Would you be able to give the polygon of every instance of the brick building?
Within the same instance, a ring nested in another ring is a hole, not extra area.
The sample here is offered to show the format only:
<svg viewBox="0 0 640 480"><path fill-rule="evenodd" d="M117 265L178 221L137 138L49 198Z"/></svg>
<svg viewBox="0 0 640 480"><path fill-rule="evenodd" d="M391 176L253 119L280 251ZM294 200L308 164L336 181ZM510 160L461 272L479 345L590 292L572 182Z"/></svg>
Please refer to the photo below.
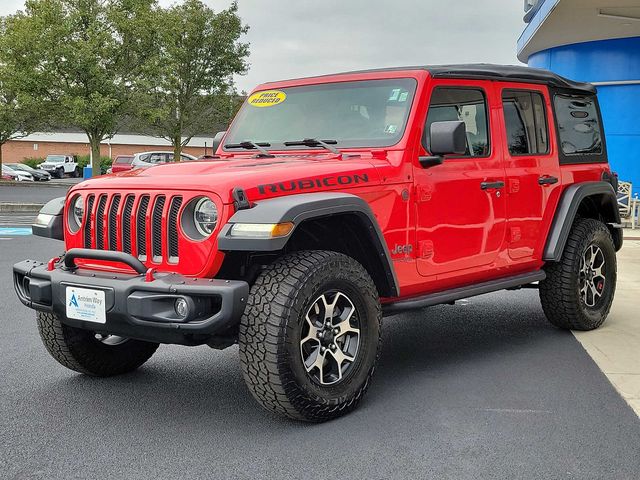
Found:
<svg viewBox="0 0 640 480"><path fill-rule="evenodd" d="M85 133L65 132L53 132L51 133L36 133L24 138L9 141L2 147L3 163L20 162L29 157L45 157L50 154L90 155L90 147ZM168 141L154 137L134 134L115 135L112 139L104 141L101 146L101 155L113 158L119 155L130 154L152 150L163 150L172 151L172 146ZM199 156L205 153L211 153L212 138L198 137L192 138L187 147L183 148L184 152L195 156Z"/></svg>

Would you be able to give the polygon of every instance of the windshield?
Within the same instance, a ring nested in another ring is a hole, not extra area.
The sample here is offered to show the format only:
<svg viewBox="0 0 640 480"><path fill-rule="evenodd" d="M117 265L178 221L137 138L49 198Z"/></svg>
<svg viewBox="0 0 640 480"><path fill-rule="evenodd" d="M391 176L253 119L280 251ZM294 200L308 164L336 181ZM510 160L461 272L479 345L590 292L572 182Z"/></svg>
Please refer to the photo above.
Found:
<svg viewBox="0 0 640 480"><path fill-rule="evenodd" d="M345 82L284 88L253 93L245 102L225 140L225 146L244 142L269 143L271 149L287 149L283 142L298 141L310 138L335 141L336 148L363 147L384 147L396 144L403 135L417 84L414 79L399 78L380 80ZM294 149L306 148L297 144Z"/></svg>
<svg viewBox="0 0 640 480"><path fill-rule="evenodd" d="M65 158L63 155L48 155L46 158L46 162L55 163L60 163L64 162Z"/></svg>

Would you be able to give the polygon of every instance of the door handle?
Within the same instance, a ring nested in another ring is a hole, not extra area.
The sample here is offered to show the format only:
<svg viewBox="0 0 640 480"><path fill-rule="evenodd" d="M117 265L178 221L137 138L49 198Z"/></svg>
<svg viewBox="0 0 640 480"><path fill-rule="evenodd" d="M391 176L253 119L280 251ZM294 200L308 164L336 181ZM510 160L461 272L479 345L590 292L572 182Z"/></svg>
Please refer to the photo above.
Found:
<svg viewBox="0 0 640 480"><path fill-rule="evenodd" d="M480 184L482 190L495 189L500 189L504 187L506 183L502 181L498 181L490 182L485 181Z"/></svg>
<svg viewBox="0 0 640 480"><path fill-rule="evenodd" d="M545 176L540 176L538 180L539 185L552 185L558 183L558 178L553 176L543 175Z"/></svg>

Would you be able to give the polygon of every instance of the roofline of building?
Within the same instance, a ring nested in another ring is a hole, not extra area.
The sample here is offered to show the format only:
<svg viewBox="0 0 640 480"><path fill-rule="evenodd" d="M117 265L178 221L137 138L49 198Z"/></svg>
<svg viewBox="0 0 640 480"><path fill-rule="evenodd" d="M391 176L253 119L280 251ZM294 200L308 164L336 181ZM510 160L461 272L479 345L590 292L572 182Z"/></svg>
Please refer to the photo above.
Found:
<svg viewBox="0 0 640 480"><path fill-rule="evenodd" d="M517 58L524 63L528 63L530 56L538 52L558 47L606 40L636 37L640 36L640 19L637 1L621 0L615 5L604 5L596 0L541 0L536 6L533 15L526 14L525 19L528 23L521 34L517 42Z"/></svg>
<svg viewBox="0 0 640 480"><path fill-rule="evenodd" d="M11 140L18 142L43 143L53 142L56 143L72 143L85 144L89 143L86 134L78 132L36 132L21 138ZM103 140L101 145L132 145L149 146L170 147L171 143L165 139L152 136L136 134L116 134L112 138ZM212 144L214 134L210 137L205 137L201 136L193 137L186 146L189 147L203 148Z"/></svg>

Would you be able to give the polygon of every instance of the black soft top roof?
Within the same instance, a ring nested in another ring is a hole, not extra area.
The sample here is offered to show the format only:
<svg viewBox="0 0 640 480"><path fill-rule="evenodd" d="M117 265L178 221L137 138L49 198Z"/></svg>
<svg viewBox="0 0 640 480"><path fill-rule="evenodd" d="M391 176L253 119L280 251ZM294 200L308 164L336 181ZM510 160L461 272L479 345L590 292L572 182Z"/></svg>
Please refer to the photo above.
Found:
<svg viewBox="0 0 640 480"><path fill-rule="evenodd" d="M592 84L573 81L548 70L514 65L476 64L456 64L452 65L433 65L398 67L385 68L348 72L344 73L360 73L409 70L427 70L433 78L455 78L480 79L545 84L553 87L562 88L593 94L597 91Z"/></svg>

